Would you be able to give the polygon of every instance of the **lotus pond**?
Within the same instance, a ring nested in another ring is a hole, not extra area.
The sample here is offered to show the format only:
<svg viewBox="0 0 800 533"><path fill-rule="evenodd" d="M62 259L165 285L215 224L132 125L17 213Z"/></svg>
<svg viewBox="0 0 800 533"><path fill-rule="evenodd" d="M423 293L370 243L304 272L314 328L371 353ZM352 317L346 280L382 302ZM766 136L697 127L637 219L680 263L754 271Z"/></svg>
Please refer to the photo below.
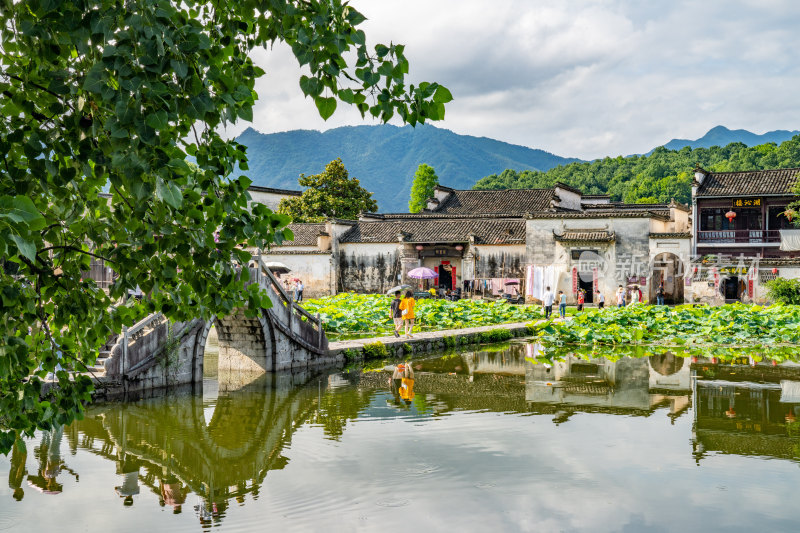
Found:
<svg viewBox="0 0 800 533"><path fill-rule="evenodd" d="M390 303L394 297L377 294L340 293L334 296L312 299L302 302L303 307L313 314L319 313L326 331L331 338L339 338L363 336L377 336L392 333L393 325L390 313ZM454 301L444 300L422 299L417 301L415 311L417 324L414 331L432 331L538 320L543 316L540 306L526 305L513 305L501 301L463 300Z"/></svg>
<svg viewBox="0 0 800 533"><path fill-rule="evenodd" d="M539 338L547 345L621 345L652 344L666 346L713 347L733 346L737 348L767 346L771 347L782 346L789 348L800 346L800 306L788 305L776 305L767 307L737 304L716 307L683 305L672 308L664 306L636 305L620 308L609 308L601 312L576 314L571 320L564 322L551 322L541 328Z"/></svg>
<svg viewBox="0 0 800 533"><path fill-rule="evenodd" d="M798 531L796 496L800 480L800 370L797 353L778 364L770 351L760 363L731 351L725 363L707 353L689 357L647 346L559 348L518 341L502 345L474 347L414 360L415 380L402 391L392 387L387 360L364 368L262 375L250 381L211 372L210 357L203 386L127 403L90 405L83 420L39 434L0 463L0 531L173 531L561 531L584 532L650 531L703 532Z"/></svg>

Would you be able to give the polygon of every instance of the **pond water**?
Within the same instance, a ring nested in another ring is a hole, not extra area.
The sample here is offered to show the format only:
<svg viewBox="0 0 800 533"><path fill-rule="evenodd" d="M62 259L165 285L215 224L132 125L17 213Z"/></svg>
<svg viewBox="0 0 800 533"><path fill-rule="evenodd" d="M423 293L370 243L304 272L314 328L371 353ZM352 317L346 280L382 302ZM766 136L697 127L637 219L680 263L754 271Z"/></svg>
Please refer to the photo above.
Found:
<svg viewBox="0 0 800 533"><path fill-rule="evenodd" d="M209 375L199 391L175 391L165 396L91 406L84 419L60 430L43 433L27 442L27 453L0 457L0 531L264 531L444 531L763 531L797 531L800 527L795 498L800 481L800 444L796 419L800 411L800 366L791 363L719 365L666 354L627 356L611 352L595 358L568 353L550 360L540 359L537 345L514 344L415 360L415 381L393 391L389 373L380 369L248 376Z"/></svg>

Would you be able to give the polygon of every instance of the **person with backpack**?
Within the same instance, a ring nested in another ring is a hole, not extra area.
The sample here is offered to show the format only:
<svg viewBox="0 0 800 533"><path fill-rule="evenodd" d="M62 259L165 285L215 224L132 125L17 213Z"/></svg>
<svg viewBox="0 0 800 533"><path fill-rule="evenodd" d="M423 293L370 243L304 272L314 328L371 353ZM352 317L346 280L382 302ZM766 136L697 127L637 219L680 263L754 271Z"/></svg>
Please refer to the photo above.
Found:
<svg viewBox="0 0 800 533"><path fill-rule="evenodd" d="M663 281L660 283L656 293L657 301L657 305L662 306L660 305L665 305L665 291Z"/></svg>
<svg viewBox="0 0 800 533"><path fill-rule="evenodd" d="M399 332L403 326L403 319L402 310L400 309L401 299L401 291L397 290L394 294L394 298L391 303L390 307L391 315L394 325L394 333L395 337L400 337Z"/></svg>
<svg viewBox="0 0 800 533"><path fill-rule="evenodd" d="M414 327L415 317L414 308L416 303L411 290L407 290L405 297L400 304L400 308L405 327L405 335L410 338L412 337L411 333Z"/></svg>

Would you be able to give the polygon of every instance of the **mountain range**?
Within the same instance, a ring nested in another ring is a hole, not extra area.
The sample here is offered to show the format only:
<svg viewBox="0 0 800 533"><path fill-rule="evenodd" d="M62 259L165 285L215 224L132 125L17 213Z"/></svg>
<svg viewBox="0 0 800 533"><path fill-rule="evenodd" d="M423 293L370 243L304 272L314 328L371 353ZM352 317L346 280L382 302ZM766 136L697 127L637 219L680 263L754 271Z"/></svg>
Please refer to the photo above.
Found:
<svg viewBox="0 0 800 533"><path fill-rule="evenodd" d="M481 177L510 168L547 170L579 159L560 157L545 151L507 143L488 138L463 135L429 125L408 126L374 125L340 127L323 132L308 130L295 130L281 133L263 134L249 127L236 139L248 147L249 171L244 173L257 185L298 190L298 175L320 173L331 160L341 158L351 177L358 178L366 189L374 193L381 212L407 212L410 190L415 170L423 162L434 168L442 184L459 189L470 189Z"/></svg>
<svg viewBox="0 0 800 533"><path fill-rule="evenodd" d="M427 125L397 127L393 125L343 126L323 132L312 130L295 130L265 135L249 127L236 139L248 147L249 171L245 172L255 185L297 190L299 174L315 174L323 171L326 163L340 157L352 177L358 178L366 189L373 192L381 212L406 212L414 173L420 163L433 166L441 184L460 189L469 189L481 178L507 170L546 170L580 160L575 158L561 157L545 151L507 143L490 138L456 134L452 131ZM759 135L745 130L731 130L718 125L697 140L673 139L663 146L677 151L687 145L692 148L728 145L734 141L750 146L771 142L779 143L798 135L798 131L776 130Z"/></svg>
<svg viewBox="0 0 800 533"><path fill-rule="evenodd" d="M673 139L664 145L665 148L672 150L679 150L684 147L697 148L708 148L712 146L725 146L734 142L740 142L748 146L754 146L772 142L778 144L790 139L794 136L800 133L800 131L776 130L759 135L743 129L732 130L720 125L711 129L703 136L695 140L681 139Z"/></svg>

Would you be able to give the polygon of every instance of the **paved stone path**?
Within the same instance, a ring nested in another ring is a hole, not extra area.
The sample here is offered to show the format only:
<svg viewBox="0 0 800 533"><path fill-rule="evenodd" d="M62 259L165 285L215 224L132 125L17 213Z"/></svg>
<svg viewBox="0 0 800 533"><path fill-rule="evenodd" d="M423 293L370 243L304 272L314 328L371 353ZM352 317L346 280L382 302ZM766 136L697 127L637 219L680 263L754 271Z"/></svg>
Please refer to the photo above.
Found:
<svg viewBox="0 0 800 533"><path fill-rule="evenodd" d="M411 339L403 335L398 338L392 335L339 341L329 343L329 353L333 355L349 350L362 351L365 345L372 344L379 342L386 346L389 353L395 352L399 355L403 353L403 344L412 344L415 353L419 353L443 348L443 338L448 337L471 337L484 332L499 329L509 330L515 338L529 335L528 325L545 322L542 320L525 322L500 324L478 327L414 333Z"/></svg>

